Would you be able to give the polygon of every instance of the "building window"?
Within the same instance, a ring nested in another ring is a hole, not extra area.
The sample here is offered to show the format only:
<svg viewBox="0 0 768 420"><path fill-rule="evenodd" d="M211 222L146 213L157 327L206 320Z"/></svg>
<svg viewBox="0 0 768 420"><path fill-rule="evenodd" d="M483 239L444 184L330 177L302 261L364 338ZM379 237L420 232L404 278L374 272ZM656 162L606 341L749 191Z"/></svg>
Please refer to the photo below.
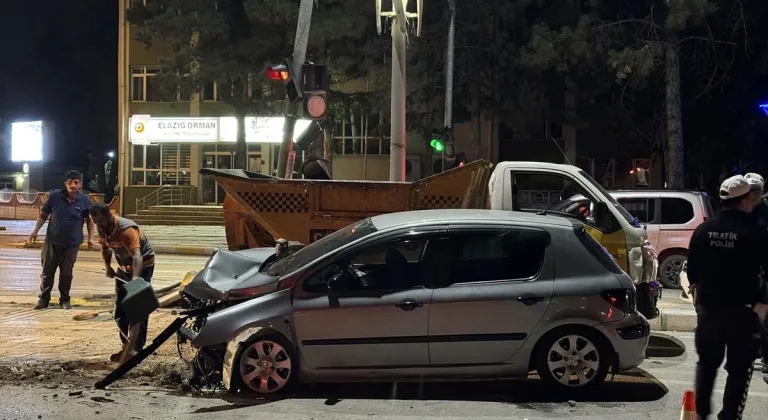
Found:
<svg viewBox="0 0 768 420"><path fill-rule="evenodd" d="M191 145L170 143L153 146L133 145L132 150L132 164L131 185L138 186L183 185L191 185Z"/></svg>
<svg viewBox="0 0 768 420"><path fill-rule="evenodd" d="M249 75L245 85L239 81L231 82L217 82L213 81L204 83L201 90L201 100L205 102L219 102L223 100L221 93L229 93L229 96L234 97L242 89L243 93L247 94L248 98L257 99L269 96L271 92L269 85L263 85L256 75Z"/></svg>
<svg viewBox="0 0 768 420"><path fill-rule="evenodd" d="M354 116L349 113L339 122L337 122L334 128L334 153L338 155L390 155L390 149L389 122L378 114L372 114L365 117L361 112Z"/></svg>
<svg viewBox="0 0 768 420"><path fill-rule="evenodd" d="M142 66L131 66L131 73L132 80L131 87L131 102L175 102L181 100L178 91L174 94L168 94L161 89L157 80L157 76L160 71L160 67Z"/></svg>

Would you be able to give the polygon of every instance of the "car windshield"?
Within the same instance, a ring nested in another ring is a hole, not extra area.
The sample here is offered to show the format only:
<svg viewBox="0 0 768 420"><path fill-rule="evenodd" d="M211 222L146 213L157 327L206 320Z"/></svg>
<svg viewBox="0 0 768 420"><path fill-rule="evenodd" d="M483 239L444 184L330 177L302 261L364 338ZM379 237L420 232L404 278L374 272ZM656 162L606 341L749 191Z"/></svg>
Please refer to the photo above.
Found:
<svg viewBox="0 0 768 420"><path fill-rule="evenodd" d="M607 190L604 188L588 174L580 169L579 174L589 181L591 185L598 189L607 201L614 206L625 219L632 225L636 227L641 227L640 222L634 217L622 206L616 201L614 197L609 194Z"/></svg>
<svg viewBox="0 0 768 420"><path fill-rule="evenodd" d="M280 276L291 273L323 256L345 245L353 242L377 231L369 217L363 220L348 226L304 247L298 251L274 263L265 270L265 274L272 276Z"/></svg>

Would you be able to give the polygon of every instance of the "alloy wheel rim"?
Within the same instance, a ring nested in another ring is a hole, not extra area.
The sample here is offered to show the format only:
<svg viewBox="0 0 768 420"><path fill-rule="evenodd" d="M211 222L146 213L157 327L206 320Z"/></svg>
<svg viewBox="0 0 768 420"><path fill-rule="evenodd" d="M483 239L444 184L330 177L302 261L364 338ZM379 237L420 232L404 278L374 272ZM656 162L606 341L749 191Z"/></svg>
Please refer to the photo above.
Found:
<svg viewBox="0 0 768 420"><path fill-rule="evenodd" d="M674 285L679 286L679 280L678 276L682 270L685 260L676 260L671 261L665 265L664 277L668 283Z"/></svg>
<svg viewBox="0 0 768 420"><path fill-rule="evenodd" d="M568 335L562 337L554 342L547 354L547 361L550 374L559 382L563 385L571 387L579 387L589 384L595 378L600 367L601 362L599 353L596 346L588 339L580 335Z"/></svg>
<svg viewBox="0 0 768 420"><path fill-rule="evenodd" d="M272 340L259 340L245 349L241 357L240 366L240 374L243 381L250 389L261 394L268 394L276 392L285 387L289 380L292 370L292 360L284 347Z"/></svg>

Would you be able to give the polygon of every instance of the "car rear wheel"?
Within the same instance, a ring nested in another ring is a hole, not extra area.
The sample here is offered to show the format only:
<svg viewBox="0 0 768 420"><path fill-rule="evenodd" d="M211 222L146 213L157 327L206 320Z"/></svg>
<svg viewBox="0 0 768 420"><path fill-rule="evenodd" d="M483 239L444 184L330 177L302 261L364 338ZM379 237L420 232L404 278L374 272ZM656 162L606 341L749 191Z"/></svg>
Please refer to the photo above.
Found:
<svg viewBox="0 0 768 420"><path fill-rule="evenodd" d="M255 393L262 395L272 394L286 389L291 385L296 374L296 361L291 343L279 336L261 336L250 341L244 346L239 359L238 374L241 385Z"/></svg>
<svg viewBox="0 0 768 420"><path fill-rule="evenodd" d="M537 347L537 361L536 366L538 374L545 383L561 390L573 390L598 387L605 381L610 365L610 353L597 334L585 328L573 327L567 327L550 332L540 343Z"/></svg>
<svg viewBox="0 0 768 420"><path fill-rule="evenodd" d="M664 288L673 289L680 289L679 274L683 267L683 266L687 259L686 255L679 253L666 256L659 266L659 279Z"/></svg>

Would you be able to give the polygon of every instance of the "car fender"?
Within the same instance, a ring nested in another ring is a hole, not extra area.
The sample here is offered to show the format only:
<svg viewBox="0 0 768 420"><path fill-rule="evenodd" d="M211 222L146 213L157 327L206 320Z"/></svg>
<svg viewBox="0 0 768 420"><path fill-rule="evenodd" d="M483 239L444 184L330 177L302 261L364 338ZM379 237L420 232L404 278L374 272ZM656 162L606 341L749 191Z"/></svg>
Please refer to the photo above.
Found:
<svg viewBox="0 0 768 420"><path fill-rule="evenodd" d="M223 360L222 369L222 381L227 391L231 390L232 379L234 373L233 368L236 358L239 353L240 348L242 344L249 341L253 338L262 333L263 333L264 327L245 328L233 339L228 342Z"/></svg>
<svg viewBox="0 0 768 420"><path fill-rule="evenodd" d="M192 341L192 345L197 348L227 343L233 339L244 329L255 327L265 327L284 335L287 339L292 340L292 332L290 319L292 306L290 289L286 289L248 300L214 313L209 316L197 335Z"/></svg>

